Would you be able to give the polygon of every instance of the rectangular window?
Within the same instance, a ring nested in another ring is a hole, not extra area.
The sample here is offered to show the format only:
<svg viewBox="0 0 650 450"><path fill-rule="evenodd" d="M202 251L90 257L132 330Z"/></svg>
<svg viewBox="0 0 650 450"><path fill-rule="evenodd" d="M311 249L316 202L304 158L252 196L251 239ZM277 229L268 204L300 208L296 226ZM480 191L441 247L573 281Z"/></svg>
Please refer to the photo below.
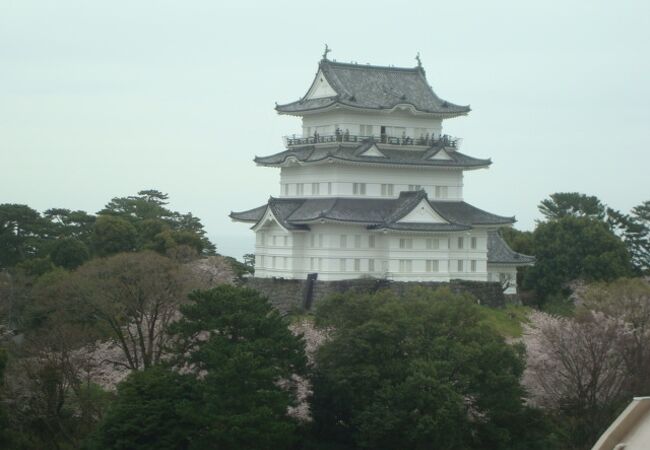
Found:
<svg viewBox="0 0 650 450"><path fill-rule="evenodd" d="M477 268L477 261L475 260L471 260L471 272L476 272Z"/></svg>
<svg viewBox="0 0 650 450"><path fill-rule="evenodd" d="M262 232L259 234L260 240L260 245L263 246L265 245L265 234L266 233Z"/></svg>
<svg viewBox="0 0 650 450"><path fill-rule="evenodd" d="M360 135L363 136L372 136L373 134L373 126L371 125L360 125Z"/></svg>
<svg viewBox="0 0 650 450"><path fill-rule="evenodd" d="M370 248L374 248L375 246L375 237L374 235L370 235L368 238L368 247Z"/></svg>
<svg viewBox="0 0 650 450"><path fill-rule="evenodd" d="M347 248L347 235L340 235L340 248Z"/></svg>
<svg viewBox="0 0 650 450"><path fill-rule="evenodd" d="M358 195L365 195L366 193L366 184L364 183L353 183L353 194Z"/></svg>
<svg viewBox="0 0 650 450"><path fill-rule="evenodd" d="M411 249L412 247L412 239L408 238L400 238L399 243L399 248L402 249Z"/></svg>
<svg viewBox="0 0 650 450"><path fill-rule="evenodd" d="M310 269L313 270L314 270L315 266L315 258L311 257L313 258L310 258Z"/></svg>
<svg viewBox="0 0 650 450"><path fill-rule="evenodd" d="M408 191L418 191L422 189L421 185L409 185Z"/></svg>
<svg viewBox="0 0 650 450"><path fill-rule="evenodd" d="M345 272L346 270L346 260L345 258L341 258L339 261L339 267L341 272Z"/></svg>
<svg viewBox="0 0 650 450"><path fill-rule="evenodd" d="M290 184L286 183L282 185L283 195L288 196L289 194L289 185Z"/></svg>
<svg viewBox="0 0 650 450"><path fill-rule="evenodd" d="M471 240L471 247L472 249L476 249L477 247L477 239L476 237L472 237Z"/></svg>
<svg viewBox="0 0 650 450"><path fill-rule="evenodd" d="M429 272L438 272L439 270L439 261L437 260L427 260L426 263L426 271Z"/></svg>
<svg viewBox="0 0 650 450"><path fill-rule="evenodd" d="M297 183L296 186L296 195L299 196L303 195L304 193L304 184L302 183Z"/></svg>
<svg viewBox="0 0 650 450"><path fill-rule="evenodd" d="M283 268L285 268L285 270L288 266L288 257L283 257Z"/></svg>
<svg viewBox="0 0 650 450"><path fill-rule="evenodd" d="M354 238L354 244L355 248L360 248L361 246L361 236L359 235L355 235Z"/></svg>
<svg viewBox="0 0 650 450"><path fill-rule="evenodd" d="M275 246L277 245L277 237L278 236L274 235L272 237L272 245Z"/></svg>
<svg viewBox="0 0 650 450"><path fill-rule="evenodd" d="M463 272L464 270L464 261L462 260L457 260L457 272Z"/></svg>
<svg viewBox="0 0 650 450"><path fill-rule="evenodd" d="M320 187L319 183L312 183L312 195L319 195L319 191L320 191L319 187Z"/></svg>
<svg viewBox="0 0 650 450"><path fill-rule="evenodd" d="M439 239L435 238L431 238L426 240L426 248L430 250L440 249L439 248L440 244Z"/></svg>
<svg viewBox="0 0 650 450"><path fill-rule="evenodd" d="M374 272L375 268L375 261L373 259L369 259L368 262L368 271L370 272Z"/></svg>
<svg viewBox="0 0 650 450"><path fill-rule="evenodd" d="M264 266L264 255L259 255L258 269L259 268L263 268Z"/></svg>
<svg viewBox="0 0 650 450"><path fill-rule="evenodd" d="M412 261L410 260L399 260L399 271L403 273L407 273L411 272L412 266Z"/></svg>
<svg viewBox="0 0 650 450"><path fill-rule="evenodd" d="M332 193L332 183L330 182L328 182L328 195L331 195Z"/></svg>
<svg viewBox="0 0 650 450"><path fill-rule="evenodd" d="M321 271L322 269L322 258L318 258L318 270Z"/></svg>
<svg viewBox="0 0 650 450"><path fill-rule="evenodd" d="M361 260L359 259L354 259L354 270L355 272L359 272L361 269Z"/></svg>
<svg viewBox="0 0 650 450"><path fill-rule="evenodd" d="M381 196L383 196L388 197L393 196L393 184L381 184Z"/></svg>
<svg viewBox="0 0 650 450"><path fill-rule="evenodd" d="M463 249L464 247L464 238L462 237L458 237L458 242L457 240L458 247L456 248L460 249Z"/></svg>
<svg viewBox="0 0 650 450"><path fill-rule="evenodd" d="M283 236L283 244L285 247L288 246L288 236Z"/></svg>
<svg viewBox="0 0 650 450"><path fill-rule="evenodd" d="M272 256L272 268L276 268L277 266L277 258L276 256Z"/></svg>
<svg viewBox="0 0 650 450"><path fill-rule="evenodd" d="M448 196L448 187L446 186L436 186L435 189L435 197L441 199L446 199Z"/></svg>
<svg viewBox="0 0 650 450"><path fill-rule="evenodd" d="M323 247L323 236L324 235L320 234L318 236L318 247L321 248Z"/></svg>
<svg viewBox="0 0 650 450"><path fill-rule="evenodd" d="M313 234L311 234L310 237L310 247L315 247L315 240L316 236Z"/></svg>

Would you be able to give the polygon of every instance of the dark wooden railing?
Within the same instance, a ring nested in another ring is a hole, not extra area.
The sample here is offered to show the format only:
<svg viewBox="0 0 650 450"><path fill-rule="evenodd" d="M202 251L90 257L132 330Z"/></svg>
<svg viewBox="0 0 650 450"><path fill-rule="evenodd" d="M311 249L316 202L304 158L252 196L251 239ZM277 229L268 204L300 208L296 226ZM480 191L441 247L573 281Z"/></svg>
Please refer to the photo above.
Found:
<svg viewBox="0 0 650 450"><path fill-rule="evenodd" d="M316 134L306 137L298 137L295 135L284 137L287 147L327 143L360 143L371 139L378 143L396 145L404 145L431 146L441 144L451 147L456 147L458 139L445 135L438 138L426 136L428 137L413 138L405 136L399 137L395 137L386 135L376 136L371 136L353 135L346 133L340 133L333 135L322 135Z"/></svg>

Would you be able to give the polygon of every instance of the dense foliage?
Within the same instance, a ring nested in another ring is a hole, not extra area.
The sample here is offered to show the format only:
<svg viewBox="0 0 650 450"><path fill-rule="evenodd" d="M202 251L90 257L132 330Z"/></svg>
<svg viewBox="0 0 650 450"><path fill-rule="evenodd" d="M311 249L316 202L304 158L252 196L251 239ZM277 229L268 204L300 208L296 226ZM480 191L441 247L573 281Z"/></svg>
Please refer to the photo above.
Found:
<svg viewBox="0 0 650 450"><path fill-rule="evenodd" d="M192 302L181 307L182 319L172 326L172 334L177 338L175 356L166 363L132 375L119 387L118 396L95 435L96 449L179 449L289 449L295 439L296 424L285 412L296 401L291 391L280 386L279 382L304 371L306 361L302 339L291 334L284 319L256 291L228 286L221 286L207 291L197 291L190 295Z"/></svg>
<svg viewBox="0 0 650 450"><path fill-rule="evenodd" d="M553 438L539 412L525 406L519 381L524 367L521 355L491 328L484 323L480 308L469 298L443 290L415 289L400 298L388 290L377 294L341 295L330 299L318 309L317 319L321 326L333 327L333 337L317 353L312 407L317 435L324 440L331 439L354 448L390 449L403 448L433 448L460 449L484 448L517 449L554 448Z"/></svg>
<svg viewBox="0 0 650 450"><path fill-rule="evenodd" d="M11 204L0 204L0 269L19 267L33 274L39 275L57 266L72 270L94 256L106 256L122 252L153 250L162 254L172 254L180 247L187 247L202 255L214 254L216 248L209 240L199 219L190 213L182 214L166 208L168 196L156 190L141 191L135 196L114 198L95 216L82 211L73 211L61 208L49 209L42 214L25 205Z"/></svg>

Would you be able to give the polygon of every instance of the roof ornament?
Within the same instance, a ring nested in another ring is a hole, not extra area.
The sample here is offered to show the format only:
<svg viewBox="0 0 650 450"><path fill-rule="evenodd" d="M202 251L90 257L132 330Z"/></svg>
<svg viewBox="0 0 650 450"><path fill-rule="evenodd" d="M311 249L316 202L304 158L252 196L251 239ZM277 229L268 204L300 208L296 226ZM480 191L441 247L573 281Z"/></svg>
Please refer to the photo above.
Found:
<svg viewBox="0 0 650 450"><path fill-rule="evenodd" d="M421 68L422 66L422 64L420 56L420 52L417 52L417 54L415 58L417 62L417 67Z"/></svg>
<svg viewBox="0 0 650 450"><path fill-rule="evenodd" d="M324 52L322 56L323 56L323 60L327 60L327 54L331 52L332 51L328 46L326 43L325 46Z"/></svg>

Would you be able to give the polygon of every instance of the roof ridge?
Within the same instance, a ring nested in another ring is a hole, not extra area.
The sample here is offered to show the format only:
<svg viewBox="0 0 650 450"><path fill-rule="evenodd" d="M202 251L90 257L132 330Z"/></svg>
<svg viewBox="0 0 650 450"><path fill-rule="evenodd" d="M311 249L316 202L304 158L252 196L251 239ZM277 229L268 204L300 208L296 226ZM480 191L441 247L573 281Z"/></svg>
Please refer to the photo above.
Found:
<svg viewBox="0 0 650 450"><path fill-rule="evenodd" d="M369 63L362 64L349 62L342 62L330 60L321 60L321 64L326 63L329 65L349 67L349 68L364 69L389 70L402 71L406 71L416 73L421 71L419 67L404 67L369 64Z"/></svg>

